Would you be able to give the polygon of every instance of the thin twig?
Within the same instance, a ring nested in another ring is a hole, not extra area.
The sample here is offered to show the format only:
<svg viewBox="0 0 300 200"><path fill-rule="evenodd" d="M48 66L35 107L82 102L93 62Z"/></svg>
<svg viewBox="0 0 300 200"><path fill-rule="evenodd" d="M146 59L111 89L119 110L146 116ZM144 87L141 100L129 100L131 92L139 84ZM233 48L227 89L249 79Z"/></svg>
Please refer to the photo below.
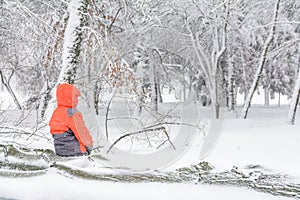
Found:
<svg viewBox="0 0 300 200"><path fill-rule="evenodd" d="M176 150L175 146L170 139L170 138L165 128L164 127L163 131L167 137L167 139L173 148L175 150Z"/></svg>
<svg viewBox="0 0 300 200"><path fill-rule="evenodd" d="M156 149L158 149L165 144L168 140L167 138L166 140L165 140L159 145L158 145Z"/></svg>
<svg viewBox="0 0 300 200"><path fill-rule="evenodd" d="M175 125L182 126L180 125L187 126L188 126L196 128L199 130L202 130L203 127L199 127L199 126L187 123L181 122L163 122L161 123L160 123L152 125L146 127L145 129L147 129L158 126L167 125Z"/></svg>
<svg viewBox="0 0 300 200"><path fill-rule="evenodd" d="M162 130L165 130L165 127L159 127L157 128L145 129L138 131L130 133L125 134L118 138L110 147L107 151L108 154L114 146L121 140L126 137L139 134L141 133L150 132Z"/></svg>
<svg viewBox="0 0 300 200"><path fill-rule="evenodd" d="M108 103L106 110L106 115L105 126L106 136L107 142L109 140L108 135L109 135L108 132L108 122L109 118L108 117L110 109L110 106L112 101L114 97L114 95L113 95Z"/></svg>

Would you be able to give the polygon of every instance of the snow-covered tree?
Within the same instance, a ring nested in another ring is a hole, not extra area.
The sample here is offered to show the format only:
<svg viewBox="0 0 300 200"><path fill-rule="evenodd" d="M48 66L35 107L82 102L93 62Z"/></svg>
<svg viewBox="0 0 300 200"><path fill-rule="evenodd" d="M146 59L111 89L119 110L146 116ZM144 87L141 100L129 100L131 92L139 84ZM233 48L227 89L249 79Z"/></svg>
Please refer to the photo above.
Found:
<svg viewBox="0 0 300 200"><path fill-rule="evenodd" d="M199 66L205 75L207 86L208 87L214 110L214 117L219 119L219 113L221 104L220 99L220 62L222 57L226 50L227 46L226 42L227 40L227 32L229 9L229 3L223 4L222 6L223 2L220 7L212 8L206 8L206 10L211 12L203 15L201 14L201 10L197 10L200 15L197 15L187 19L187 28L189 32L192 45L196 55ZM200 22L206 24L206 27L199 27L198 24ZM207 40L201 40L204 36ZM223 10L223 16L221 14Z"/></svg>
<svg viewBox="0 0 300 200"><path fill-rule="evenodd" d="M82 28L86 22L86 13L88 4L88 0L71 0L68 5L68 10L66 14L68 14L68 18L64 35L64 39L62 59L62 66L60 74L58 79L58 83L65 82L69 83L74 84L77 72L78 65L81 48L82 34Z"/></svg>
<svg viewBox="0 0 300 200"><path fill-rule="evenodd" d="M29 97L25 105L22 105L23 108L33 107L37 107L39 102L40 96L43 95L42 88L46 79L48 78L50 83L54 78L58 68L56 64L51 64L43 65L45 57L60 56L56 53L45 55L44 52L46 52L51 39L53 37L51 29L54 24L52 19L58 16L59 9L62 5L58 2L54 2L50 7L46 4L42 4L35 1L19 1L11 0L3 2L1 21L1 43L1 47L0 62L10 63L10 68L14 70L12 89L25 96Z"/></svg>
<svg viewBox="0 0 300 200"><path fill-rule="evenodd" d="M248 111L251 103L252 98L257 87L258 87L259 81L260 80L263 69L264 69L267 58L268 51L271 44L274 38L275 31L276 27L276 24L278 20L279 8L280 4L280 0L277 0L276 4L275 5L272 23L273 23L270 29L268 37L265 42L264 46L262 50L260 59L256 73L252 84L246 99L245 102L242 112L242 116L243 118L247 118Z"/></svg>
<svg viewBox="0 0 300 200"><path fill-rule="evenodd" d="M144 92L138 92L148 98L147 103L155 110L161 99L161 92L168 91L175 94L179 99L189 101L190 93L196 92L197 100L214 107L216 118L218 107L226 103L229 109L234 109L237 91L249 96L254 92L259 90L251 88L251 83L256 82L255 88L265 88L272 99L277 93L291 97L298 73L299 35L299 1L289 0L281 2L277 22L274 24L274 1L250 0L231 1L211 0L205 2L190 0L163 1L159 0L149 1L128 1L118 0L88 1L74 0L70 1L6 0L3 5L0 21L1 52L0 58L2 74L9 78L12 71L14 72L10 80L12 92L19 92L28 97L28 106L20 105L22 108L39 107L42 112L47 106L53 89L57 83L63 82L76 83L80 88L88 106L98 109L103 96L114 92L124 92L126 83L136 96L137 80L141 80L137 88L144 88ZM267 45L267 38L275 24L276 28L272 41ZM127 71L133 78L127 81L119 70ZM258 66L264 66L259 76L254 76Z"/></svg>

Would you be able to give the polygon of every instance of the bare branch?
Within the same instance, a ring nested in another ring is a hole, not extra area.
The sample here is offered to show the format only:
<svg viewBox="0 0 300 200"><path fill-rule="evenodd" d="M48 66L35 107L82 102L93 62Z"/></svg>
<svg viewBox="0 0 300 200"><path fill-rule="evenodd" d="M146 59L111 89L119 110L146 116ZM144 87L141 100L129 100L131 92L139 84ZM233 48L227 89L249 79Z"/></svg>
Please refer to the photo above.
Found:
<svg viewBox="0 0 300 200"><path fill-rule="evenodd" d="M156 131L163 130L166 128L164 127L159 127L157 128L145 129L138 131L130 133L125 134L118 138L110 147L107 151L108 154L114 146L121 140L126 137L132 136L135 135L142 133L151 132Z"/></svg>
<svg viewBox="0 0 300 200"><path fill-rule="evenodd" d="M108 142L109 138L107 137L109 137L108 130L108 119L109 121L108 115L109 117L110 106L114 97L116 96L114 94L109 101L107 106L106 109L105 120L106 118L105 123L106 138Z"/></svg>

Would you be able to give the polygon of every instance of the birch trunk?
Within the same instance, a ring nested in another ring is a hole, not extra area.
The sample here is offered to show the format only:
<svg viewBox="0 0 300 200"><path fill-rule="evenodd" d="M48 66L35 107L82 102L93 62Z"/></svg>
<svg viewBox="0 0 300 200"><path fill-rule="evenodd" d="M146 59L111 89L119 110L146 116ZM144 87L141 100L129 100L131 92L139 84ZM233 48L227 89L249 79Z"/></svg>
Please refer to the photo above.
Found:
<svg viewBox="0 0 300 200"><path fill-rule="evenodd" d="M61 71L58 78L57 84L63 83L67 83L74 84L76 75L78 62L80 51L82 36L82 27L85 22L85 18L84 14L87 8L87 0L71 0L68 6L68 12L67 10L69 16L67 22L64 34L63 52L62 57L62 66ZM50 119L52 113L55 108L56 104L55 93L56 87L54 87L51 92L52 94L52 98L49 103L45 113L45 119L46 121Z"/></svg>
<svg viewBox="0 0 300 200"><path fill-rule="evenodd" d="M74 84L77 70L78 66L78 59L80 52L81 41L82 31L81 29L83 25L84 18L81 11L84 7L84 0L71 0L68 6L69 17L64 35L64 39L62 59L62 68L59 76L58 83L66 82L67 83Z"/></svg>
<svg viewBox="0 0 300 200"><path fill-rule="evenodd" d="M277 0L277 2L275 6L273 20L273 24L270 31L267 39L263 48L263 49L260 60L259 65L257 70L252 84L246 99L245 102L242 112L242 118L246 119L248 114L249 106L250 108L252 98L257 87L263 70L265 65L266 59L267 61L267 56L269 48L274 38L274 35L276 27L276 23L278 19L279 8L280 4L280 0Z"/></svg>

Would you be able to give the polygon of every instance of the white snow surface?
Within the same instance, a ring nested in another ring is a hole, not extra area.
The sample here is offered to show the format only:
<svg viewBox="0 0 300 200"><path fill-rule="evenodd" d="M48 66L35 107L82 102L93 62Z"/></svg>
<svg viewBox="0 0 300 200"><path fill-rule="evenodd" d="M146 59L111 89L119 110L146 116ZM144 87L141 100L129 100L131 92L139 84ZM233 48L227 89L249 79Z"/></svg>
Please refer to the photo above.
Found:
<svg viewBox="0 0 300 200"><path fill-rule="evenodd" d="M281 172L295 176L300 177L300 160L299 156L300 148L300 125L292 126L288 126L282 121L275 119L271 120L267 123L265 119L250 119L248 120L226 120L224 126L224 132L217 146L212 153L206 160L214 165L218 165L218 168L224 168L235 165L236 166L240 166L252 164L262 165L266 168L279 172Z"/></svg>
<svg viewBox="0 0 300 200"><path fill-rule="evenodd" d="M300 160L299 156L300 148L300 122L296 120L296 125L288 125L285 121L288 111L287 107L259 107L255 108L250 108L249 119L240 119L233 113L228 113L224 122L221 137L212 153L204 160L210 163L215 167L213 171L220 171L229 170L236 166L241 169L248 165L260 165L267 171L271 173L276 173L285 174L296 182L300 183ZM225 186L207 185L188 183L173 184L151 183L117 183L85 180L77 178L68 178L59 174L54 169L49 168L46 174L38 177L24 178L8 178L0 177L0 197L22 199L147 199L222 199L289 199L255 191L246 188ZM169 171L181 167L185 167L200 162L199 158L199 154L201 147L201 142L196 139L189 150L183 156L170 166L162 170ZM87 163L86 159L82 159L69 164L81 167L85 167L85 170L95 173L110 173L111 171L104 167L97 169ZM300 117L298 113L297 120Z"/></svg>
<svg viewBox="0 0 300 200"><path fill-rule="evenodd" d="M224 123L222 136L213 152L208 156L206 160L219 169L226 168L230 166L240 166L252 164L260 165L267 169L277 172L284 173L294 177L300 177L300 159L299 155L300 151L300 130L299 113L297 117L298 121L295 125L287 125L286 119L288 108L286 107L274 107L266 108L263 107L259 108L250 108L250 111L248 119L235 119L228 116Z"/></svg>
<svg viewBox="0 0 300 200"><path fill-rule="evenodd" d="M57 200L62 199L94 199L117 200L151 199L179 200L186 199L193 200L206 199L225 200L240 199L247 200L266 199L283 200L289 198L277 197L267 194L255 192L255 191L243 188L237 188L218 186L183 184L138 183L140 184L130 183L131 184L120 183L102 182L92 181L88 181L80 179L70 179L51 172L46 176L37 177L33 178L13 179L2 178L0 184L0 197L3 196L7 198L14 198L27 200L44 199L53 199Z"/></svg>

